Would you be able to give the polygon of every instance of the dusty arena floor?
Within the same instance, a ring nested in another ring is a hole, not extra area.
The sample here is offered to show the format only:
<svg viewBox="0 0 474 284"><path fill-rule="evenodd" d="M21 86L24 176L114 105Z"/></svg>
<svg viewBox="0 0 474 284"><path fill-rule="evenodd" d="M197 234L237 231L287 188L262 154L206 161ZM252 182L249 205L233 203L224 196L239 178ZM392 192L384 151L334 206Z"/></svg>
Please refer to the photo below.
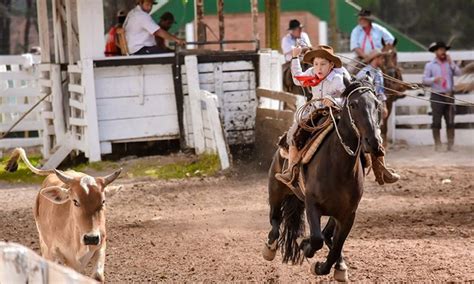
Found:
<svg viewBox="0 0 474 284"><path fill-rule="evenodd" d="M237 176L162 182L147 180L118 180L126 186L123 191L109 200L107 209L108 245L106 265L106 281L112 283L127 281L157 281L172 282L213 281L302 282L332 279L332 273L325 277L314 277L309 272L310 263L325 258L327 250L323 249L312 259L300 266L282 265L280 255L271 263L261 258L261 249L269 229L265 172L248 171ZM372 174L368 178L354 227L346 242L344 250L349 269L350 280L383 281L474 280L474 149L462 149L456 153L433 153L429 147L393 150L388 161L404 176L398 184L381 187L374 184ZM37 187L28 186L20 188L0 184L0 239L17 242L39 251L38 239L31 210Z"/></svg>

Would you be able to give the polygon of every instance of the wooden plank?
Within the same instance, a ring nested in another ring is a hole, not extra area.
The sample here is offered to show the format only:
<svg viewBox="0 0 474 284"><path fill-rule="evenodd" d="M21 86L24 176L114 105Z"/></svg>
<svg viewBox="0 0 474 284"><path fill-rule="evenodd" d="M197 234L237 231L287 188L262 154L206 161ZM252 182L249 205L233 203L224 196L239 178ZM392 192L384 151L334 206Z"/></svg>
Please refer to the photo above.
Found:
<svg viewBox="0 0 474 284"><path fill-rule="evenodd" d="M13 88L9 88L5 89L0 92L0 97L27 97L29 98L33 97L37 97L40 95L39 90L40 92L39 87L23 86L25 87Z"/></svg>
<svg viewBox="0 0 474 284"><path fill-rule="evenodd" d="M396 141L403 141L410 145L433 145L434 143L431 129L396 129ZM455 129L455 145L474 146L474 139L471 138L474 137L474 129ZM441 136L442 142L446 142L446 131L441 131Z"/></svg>
<svg viewBox="0 0 474 284"><path fill-rule="evenodd" d="M395 117L396 125L410 125L431 124L432 122L432 116L430 115L398 115ZM466 114L462 115L456 115L455 118L455 123L474 123L474 114Z"/></svg>
<svg viewBox="0 0 474 284"><path fill-rule="evenodd" d="M83 111L85 110L85 106L84 103L81 102L73 99L69 99L69 106Z"/></svg>
<svg viewBox="0 0 474 284"><path fill-rule="evenodd" d="M224 114L225 113L230 112L242 112L247 113L252 112L250 113L255 113L257 106L257 105L256 101L247 101L243 102L226 102L223 107Z"/></svg>
<svg viewBox="0 0 474 284"><path fill-rule="evenodd" d="M67 72L70 73L78 73L78 74L82 73L82 69L80 65L76 64L71 64L67 66Z"/></svg>
<svg viewBox="0 0 474 284"><path fill-rule="evenodd" d="M142 105L138 97L117 98L111 99L98 99L97 102L98 117L99 121L105 120L124 119L146 117L158 116L177 115L175 97L172 93L167 95L153 96L144 96L144 102Z"/></svg>
<svg viewBox="0 0 474 284"><path fill-rule="evenodd" d="M185 56L185 65L189 89L189 95L190 109L194 141L195 150L197 154L202 154L205 150L205 145L204 140L202 119L201 108L201 99L200 88L198 78L198 71L197 56Z"/></svg>
<svg viewBox="0 0 474 284"><path fill-rule="evenodd" d="M77 93L84 94L84 87L82 85L72 84L68 84L68 90L69 92L73 92Z"/></svg>
<svg viewBox="0 0 474 284"><path fill-rule="evenodd" d="M87 121L85 119L81 118L71 118L73 117L69 118L69 123L70 125L79 126L87 126Z"/></svg>
<svg viewBox="0 0 474 284"><path fill-rule="evenodd" d="M228 71L247 70L254 70L254 67L252 62L250 61L233 61L231 62L223 62L223 66L222 70L225 72Z"/></svg>
<svg viewBox="0 0 474 284"><path fill-rule="evenodd" d="M171 115L169 116L163 116L115 120L99 121L99 127L100 141L110 141L128 139L132 139L149 137L172 136L179 137L179 128L177 120L177 115Z"/></svg>
<svg viewBox="0 0 474 284"><path fill-rule="evenodd" d="M15 131L30 131L39 130L43 129L41 121L33 121L23 120L12 130ZM4 132L8 130L11 127L12 123L1 123L0 126L0 132Z"/></svg>
<svg viewBox="0 0 474 284"><path fill-rule="evenodd" d="M128 77L135 76L142 73L142 69L144 74L149 75L167 75L172 74L172 68L171 64L153 64L149 65L124 66L110 67L106 67L96 68L95 72L97 78L111 78Z"/></svg>
<svg viewBox="0 0 474 284"><path fill-rule="evenodd" d="M104 17L103 6L103 1L91 0L82 0L77 2L77 14L79 38L80 50L80 56L81 60L87 58L89 59L94 58L105 58L104 52L105 40L104 34L105 34L103 21ZM101 152L99 148L97 152Z"/></svg>
<svg viewBox="0 0 474 284"><path fill-rule="evenodd" d="M106 141L100 143L101 150L101 154L111 154L112 152L112 143L108 142L104 142Z"/></svg>
<svg viewBox="0 0 474 284"><path fill-rule="evenodd" d="M246 130L242 131L233 131L229 132L229 130L226 135L228 144L231 145L245 145L254 144L255 140L255 131L253 130Z"/></svg>
<svg viewBox="0 0 474 284"><path fill-rule="evenodd" d="M39 79L38 81L39 85L43 87L47 87L51 88L52 84L50 80L48 79Z"/></svg>
<svg viewBox="0 0 474 284"><path fill-rule="evenodd" d="M246 90L255 89L255 85L252 85L250 81L243 81L241 82L223 82L223 86L222 87L224 91L233 91Z"/></svg>
<svg viewBox="0 0 474 284"><path fill-rule="evenodd" d="M214 95L215 93L218 97L222 97L223 93L223 70L222 72L223 67L223 63L219 62L214 64L214 74L213 72L215 83L215 88Z"/></svg>
<svg viewBox="0 0 474 284"><path fill-rule="evenodd" d="M23 65L26 63L26 59L24 56L20 55L0 55L0 65Z"/></svg>
<svg viewBox="0 0 474 284"><path fill-rule="evenodd" d="M8 71L10 72L0 72L0 80L12 80L16 81L18 80L22 80L26 81L35 80L36 78L31 72L25 71L18 71L14 72Z"/></svg>
<svg viewBox="0 0 474 284"><path fill-rule="evenodd" d="M241 102L256 101L255 96L256 93L255 90L248 90L244 91L232 91L224 92L224 99L226 103L239 102Z"/></svg>
<svg viewBox="0 0 474 284"><path fill-rule="evenodd" d="M100 144L96 98L96 94L94 80L94 74L93 63L91 59L82 60L83 73L82 71L81 81L85 89L84 92L84 102L86 107L85 118L87 125L86 145L88 146L88 152L85 153L90 162L101 160L100 148ZM78 11L81 2L92 2L87 0L83 1L78 1ZM102 6L98 7L98 10L100 7L100 14L102 14ZM88 51L92 56L94 49ZM91 5L92 8L98 5ZM102 29L98 29L99 31L103 30L103 24ZM81 41L81 49L83 47ZM80 18L80 13L77 18Z"/></svg>
<svg viewBox="0 0 474 284"><path fill-rule="evenodd" d="M38 146L42 145L43 141L44 140L40 137L35 137L37 138L11 138L1 139L0 142L0 149L9 149L19 147L29 147Z"/></svg>
<svg viewBox="0 0 474 284"><path fill-rule="evenodd" d="M42 111L41 113L43 118L46 119L54 119L54 117L55 117L53 112L49 111Z"/></svg>
<svg viewBox="0 0 474 284"><path fill-rule="evenodd" d="M51 84L51 90L52 94L51 99L51 107L54 114L55 119L53 122L55 133L56 143L61 144L65 143L66 127L64 122L64 118L63 93L61 78L61 66L58 64L51 64L51 70L50 74Z"/></svg>
<svg viewBox="0 0 474 284"><path fill-rule="evenodd" d="M256 93L257 98L269 98L275 100L281 101L294 106L296 105L297 97L297 95L291 93L280 91L275 91L267 89L261 88L257 88Z"/></svg>
<svg viewBox="0 0 474 284"><path fill-rule="evenodd" d="M254 74L254 72L250 71L237 71L235 72L223 72L223 82L249 81L250 79L251 74Z"/></svg>
<svg viewBox="0 0 474 284"><path fill-rule="evenodd" d="M35 104L0 104L0 113L24 113L30 109Z"/></svg>
<svg viewBox="0 0 474 284"><path fill-rule="evenodd" d="M262 117L270 119L283 120L287 121L289 120L293 120L294 114L294 112L286 110L278 110L270 109L258 108L257 111L257 116Z"/></svg>

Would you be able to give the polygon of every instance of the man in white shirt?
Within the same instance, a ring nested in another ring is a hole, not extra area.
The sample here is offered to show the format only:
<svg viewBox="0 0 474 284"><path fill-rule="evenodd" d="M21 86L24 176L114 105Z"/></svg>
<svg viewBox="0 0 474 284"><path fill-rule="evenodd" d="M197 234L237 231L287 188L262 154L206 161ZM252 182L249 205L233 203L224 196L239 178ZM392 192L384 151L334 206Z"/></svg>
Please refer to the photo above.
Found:
<svg viewBox="0 0 474 284"><path fill-rule="evenodd" d="M156 45L155 36L161 37L167 40L174 41L179 45L184 45L185 41L167 32L166 30L162 29L157 25L149 14L151 12L153 4L157 3L153 0L139 0L137 6L129 12L125 21L124 27L127 43L130 54L136 55L143 54L148 54L161 53L164 51Z"/></svg>
<svg viewBox="0 0 474 284"><path fill-rule="evenodd" d="M311 43L308 34L302 31L303 26L298 20L294 19L289 22L288 34L282 38L281 45L282 50L285 57L286 62L290 62L292 57L291 53L294 46L299 46L303 47L302 55L306 52L305 47L307 49L311 48Z"/></svg>

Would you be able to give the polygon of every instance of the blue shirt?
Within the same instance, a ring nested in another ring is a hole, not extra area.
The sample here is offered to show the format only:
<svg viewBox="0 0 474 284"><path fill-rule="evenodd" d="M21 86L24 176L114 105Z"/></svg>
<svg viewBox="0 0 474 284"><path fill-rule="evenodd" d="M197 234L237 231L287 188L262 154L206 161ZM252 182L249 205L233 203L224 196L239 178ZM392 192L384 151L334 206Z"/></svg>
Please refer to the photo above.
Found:
<svg viewBox="0 0 474 284"><path fill-rule="evenodd" d="M371 77L374 79L374 82L377 98L382 101L386 101L387 97L384 93L384 84L383 73L380 68L375 68L371 65L367 65L359 71L356 76L357 79L361 79L365 77L367 72L369 72Z"/></svg>
<svg viewBox="0 0 474 284"><path fill-rule="evenodd" d="M395 38L387 29L375 23L371 23L372 27L370 31L370 35L374 48L372 46L370 39L366 34L362 27L358 25L352 30L350 40L350 50L352 51L356 48L362 48L365 54L367 54L374 49L383 49L382 40L383 38L386 44L393 44ZM365 42L363 41L365 37Z"/></svg>
<svg viewBox="0 0 474 284"><path fill-rule="evenodd" d="M461 70L456 64L452 63L451 64L446 60L443 62L441 62L436 58L426 64L424 70L423 80L423 84L430 86L434 92L443 93L447 93L452 92L454 84L453 77L461 75ZM444 82L436 83L434 81L436 77L441 77L445 80L446 84L442 84ZM445 71L444 77L443 75L443 66Z"/></svg>

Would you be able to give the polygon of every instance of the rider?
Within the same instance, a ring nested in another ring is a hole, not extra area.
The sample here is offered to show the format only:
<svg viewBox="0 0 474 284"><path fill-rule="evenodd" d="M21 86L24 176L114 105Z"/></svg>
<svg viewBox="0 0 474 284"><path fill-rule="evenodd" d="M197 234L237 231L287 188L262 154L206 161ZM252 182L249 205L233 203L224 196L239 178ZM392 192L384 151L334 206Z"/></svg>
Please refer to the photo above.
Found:
<svg viewBox="0 0 474 284"><path fill-rule="evenodd" d="M303 32L303 25L296 19L292 19L289 23L288 33L282 38L281 45L283 53L285 57L285 62L290 62L292 57L292 48L295 46L301 46L305 48L311 48L311 43L309 37L307 33Z"/></svg>
<svg viewBox="0 0 474 284"><path fill-rule="evenodd" d="M373 22L375 19L370 10L361 9L358 14L358 25L352 30L350 40L350 50L355 52L359 60L366 58L371 51L375 49L383 49L383 44L382 40L387 44L393 44L395 39L393 35L385 28L378 24Z"/></svg>
<svg viewBox="0 0 474 284"><path fill-rule="evenodd" d="M301 46L297 46L292 49L291 67L291 71L295 85L303 86L307 85L311 87L313 98L320 98L323 100L315 106L318 108L325 107L329 107L336 103L335 98L339 97L345 89L344 80L345 72L343 71L341 59L335 55L331 46L321 45L316 48L306 53L303 58L303 62L309 64L313 65L303 73L299 58L303 48ZM274 177L291 188L295 175L295 169L299 162L299 151L296 145L295 136L299 128L299 123L295 120L287 134L287 141L289 148L288 168L281 173L277 173Z"/></svg>
<svg viewBox="0 0 474 284"><path fill-rule="evenodd" d="M368 72L374 81L375 89L377 98L383 103L381 111L381 115L385 118L388 113L386 105L386 101L387 97L384 93L384 84L383 73L380 68L384 63L384 53L379 49L373 49L366 57L364 63L369 64L362 68L356 76L357 79L361 79L365 77ZM388 170L386 169L384 156L374 157L376 156L371 155L372 165L377 182L381 185L385 183L393 183L399 180L400 176L392 170Z"/></svg>

